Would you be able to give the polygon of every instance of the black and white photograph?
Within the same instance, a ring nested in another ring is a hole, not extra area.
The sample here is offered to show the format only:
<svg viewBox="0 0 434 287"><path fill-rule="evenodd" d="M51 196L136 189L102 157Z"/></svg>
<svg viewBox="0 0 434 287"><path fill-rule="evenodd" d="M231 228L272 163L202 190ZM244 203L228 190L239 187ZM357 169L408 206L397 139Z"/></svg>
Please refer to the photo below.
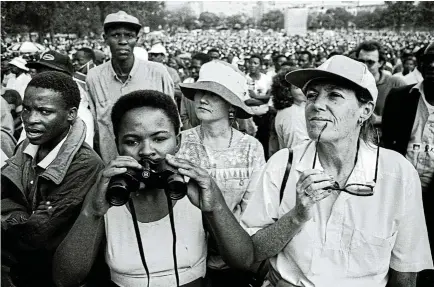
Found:
<svg viewBox="0 0 434 287"><path fill-rule="evenodd" d="M1 287L434 287L434 1L78 1L2 1L1 6L1 155Z"/></svg>

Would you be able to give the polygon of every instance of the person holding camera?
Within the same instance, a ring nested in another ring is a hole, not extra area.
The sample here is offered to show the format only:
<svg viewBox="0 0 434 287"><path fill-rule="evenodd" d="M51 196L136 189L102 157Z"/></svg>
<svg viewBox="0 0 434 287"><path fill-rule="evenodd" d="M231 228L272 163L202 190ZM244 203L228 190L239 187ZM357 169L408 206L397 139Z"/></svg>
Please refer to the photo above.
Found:
<svg viewBox="0 0 434 287"><path fill-rule="evenodd" d="M226 226L235 229L239 224L227 207L218 187L205 170L190 163L186 160L174 158L179 142L180 121L176 105L171 98L161 92L141 90L133 92L122 97L114 105L111 116L119 155L100 174L99 179L86 198L81 213L69 233L59 247L54 257L54 280L57 286L79 286L84 283L90 287L94 281L96 286L180 286L189 287L204 286L203 278L206 271L207 244L202 218L205 217L212 227L217 232ZM93 272L97 267L100 251L109 267L111 281L106 283L102 274ZM239 236L239 232L234 232L232 236ZM183 181L189 178L188 185ZM184 197L188 191L188 198Z"/></svg>

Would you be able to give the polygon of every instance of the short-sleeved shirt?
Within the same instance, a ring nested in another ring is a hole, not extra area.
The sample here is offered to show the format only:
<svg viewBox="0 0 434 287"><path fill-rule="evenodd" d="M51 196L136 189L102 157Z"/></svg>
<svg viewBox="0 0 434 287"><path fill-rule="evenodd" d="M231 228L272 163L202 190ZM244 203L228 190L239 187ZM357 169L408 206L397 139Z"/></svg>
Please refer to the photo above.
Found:
<svg viewBox="0 0 434 287"><path fill-rule="evenodd" d="M254 191L250 186L256 186L259 179L260 172L265 164L264 152L262 146L258 140L251 136L243 134L239 137L235 137L230 147L216 150L202 144L199 137L199 127L182 132L182 137L180 149L176 156L190 161L194 164L206 169L220 189L227 205L238 221L239 220L248 203L249 198L251 197ZM215 269L227 268L220 256L214 255L209 256L208 266Z"/></svg>
<svg viewBox="0 0 434 287"><path fill-rule="evenodd" d="M407 147L406 158L411 162L418 172L421 180L422 190L428 188L434 173L434 106L430 105L426 100L423 88L423 81L412 88L411 93L413 89L417 89L421 95L419 99L418 105L410 139Z"/></svg>
<svg viewBox="0 0 434 287"><path fill-rule="evenodd" d="M174 84L165 66L158 63L145 61L135 58L134 64L126 82L124 84L117 76L112 66L112 61L107 62L88 71L86 82L89 96L92 103L89 103L93 114L96 120L95 131L98 135L97 139L96 146L104 162L108 163L117 156L117 150L111 122L111 111L114 104L120 97L134 91L148 89L163 92L174 99Z"/></svg>
<svg viewBox="0 0 434 287"><path fill-rule="evenodd" d="M291 148L306 141L310 141L307 131L305 116L305 105L297 105L295 104L290 107L278 111L275 120L275 127L278 138L279 145L279 149L286 148Z"/></svg>
<svg viewBox="0 0 434 287"><path fill-rule="evenodd" d="M334 192L313 207L313 218L303 225L302 229L285 247L279 254L270 260L273 267L286 281L297 286L316 287L331 286L374 287L387 286L389 268L402 272L416 272L433 267L423 210L420 181L416 170L403 156L393 151L381 148L379 153L378 174L373 196L362 197L351 195L345 192ZM256 191L251 198L241 221L242 226L252 235L261 229L271 225L294 207L296 203L296 184L302 173L312 168L316 145L311 141L293 148L293 161L282 201L279 206L279 192L287 163L288 149L277 152L269 161L264 169ZM377 148L360 141L357 162L346 184L354 183L367 184L374 180ZM316 168L323 170L317 157Z"/></svg>

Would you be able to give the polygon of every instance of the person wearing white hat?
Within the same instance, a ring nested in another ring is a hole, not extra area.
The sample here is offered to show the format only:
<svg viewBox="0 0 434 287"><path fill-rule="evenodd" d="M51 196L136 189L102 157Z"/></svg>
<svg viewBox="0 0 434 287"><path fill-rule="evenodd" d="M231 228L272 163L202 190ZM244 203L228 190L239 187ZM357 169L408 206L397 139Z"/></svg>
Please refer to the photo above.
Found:
<svg viewBox="0 0 434 287"><path fill-rule="evenodd" d="M238 268L248 269L255 263L270 259L269 286L306 286L311 287L342 286L369 287L400 286L415 286L417 271L433 268L423 211L420 180L414 167L401 155L393 151L375 146L370 128L370 123L378 93L374 79L366 65L346 57L338 55L330 58L318 68L293 71L287 74L286 80L304 91L307 98L305 110L307 130L311 141L293 148L281 150L271 157L262 172L259 184L242 216L241 223L247 233L237 233L237 241L231 240L231 234L238 232L234 225L226 234L220 234L219 247L227 263Z"/></svg>
<svg viewBox="0 0 434 287"><path fill-rule="evenodd" d="M166 68L168 72L174 83L175 89L175 99L179 107L182 95L182 94L180 90L179 85L181 82L180 76L176 70L168 66L166 62L168 54L166 48L160 43L158 43L153 45L148 53L149 61L155 62L163 64Z"/></svg>
<svg viewBox="0 0 434 287"><path fill-rule="evenodd" d="M157 90L173 98L174 96L174 84L165 67L161 64L142 60L135 56L133 51L138 39L138 34L142 26L137 18L122 11L107 15L104 22L104 38L111 51L112 57L111 61L106 62L90 70L89 70L86 80L89 96L91 100L90 106L95 119L96 125L94 148L101 156L104 162L108 163L117 156L117 151L110 116L110 112L114 102L122 96L130 92L143 89Z"/></svg>
<svg viewBox="0 0 434 287"><path fill-rule="evenodd" d="M10 89L16 90L20 95L23 99L24 95L24 92L27 86L31 79L31 76L26 73L30 69L26 67L27 61L22 58L18 57L17 57L8 62L11 67L11 72L16 75L15 79L10 79L6 87Z"/></svg>
<svg viewBox="0 0 434 287"><path fill-rule="evenodd" d="M259 178L260 171L265 163L263 147L258 140L233 128L231 123L237 118L246 119L251 117L254 112L243 102L249 98L248 93L247 79L235 66L220 60L213 60L202 65L199 73L199 77L195 83L184 83L180 85L184 96L194 102L196 114L201 123L199 126L182 132L180 148L176 156L187 160L204 169L213 177L221 191L230 210L238 221L246 207L249 199ZM208 270L207 275L213 286L243 286L241 281L244 274L233 269L229 269L217 251L211 239L208 257Z"/></svg>

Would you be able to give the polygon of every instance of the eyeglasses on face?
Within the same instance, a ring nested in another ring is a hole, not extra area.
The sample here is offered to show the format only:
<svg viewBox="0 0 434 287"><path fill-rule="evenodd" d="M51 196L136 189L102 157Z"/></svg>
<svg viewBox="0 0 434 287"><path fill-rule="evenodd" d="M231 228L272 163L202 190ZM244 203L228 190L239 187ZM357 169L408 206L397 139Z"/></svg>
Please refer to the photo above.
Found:
<svg viewBox="0 0 434 287"><path fill-rule="evenodd" d="M379 152L379 147L378 145L376 155L375 172L373 182L373 184L364 184L354 183L348 184L343 188L338 188L330 187L329 189L346 192L352 195L359 196L372 196L374 193L374 189L377 179L378 168ZM312 168L315 169L318 148L318 144L320 141L321 136L327 125L326 123L322 129L318 137L316 144L316 149L313 163ZM377 129L375 129L377 138L377 142L379 145L379 134ZM356 164L357 158L360 142L358 142L357 149L356 159L354 164Z"/></svg>
<svg viewBox="0 0 434 287"><path fill-rule="evenodd" d="M369 67L373 66L376 62L377 61L369 60L357 59L357 61L366 65Z"/></svg>

